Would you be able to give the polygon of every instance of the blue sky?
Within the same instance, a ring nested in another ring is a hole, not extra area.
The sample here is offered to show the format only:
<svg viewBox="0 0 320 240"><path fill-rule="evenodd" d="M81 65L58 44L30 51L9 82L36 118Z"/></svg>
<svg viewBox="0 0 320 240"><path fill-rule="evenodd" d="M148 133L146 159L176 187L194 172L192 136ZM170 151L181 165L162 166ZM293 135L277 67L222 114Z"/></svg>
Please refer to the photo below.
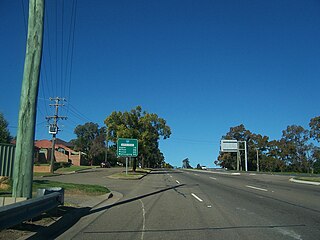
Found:
<svg viewBox="0 0 320 240"><path fill-rule="evenodd" d="M188 157L194 167L198 163L211 167L219 152L219 141L229 128L241 124L251 131L277 139L281 138L281 131L291 124L301 125L307 128L311 117L319 116L320 60L320 1L271 0L267 1L250 0L210 0L112 1L77 0L74 37L72 42L72 1L46 0L44 48L39 93L36 139L50 139L44 116L53 114L53 109L49 107L48 97L67 97L67 102L60 115L68 115L68 120L59 122L63 131L58 134L59 138L66 140L74 138L73 129L79 124L91 121L103 126L104 119L113 111L127 111L139 105L149 112L156 113L167 121L172 130L171 138L160 143L160 148L170 164L180 166L183 159ZM25 52L26 34L24 19L28 12L26 0L0 1L1 31L0 77L3 88L0 97L0 110L9 122L12 135L16 133Z"/></svg>

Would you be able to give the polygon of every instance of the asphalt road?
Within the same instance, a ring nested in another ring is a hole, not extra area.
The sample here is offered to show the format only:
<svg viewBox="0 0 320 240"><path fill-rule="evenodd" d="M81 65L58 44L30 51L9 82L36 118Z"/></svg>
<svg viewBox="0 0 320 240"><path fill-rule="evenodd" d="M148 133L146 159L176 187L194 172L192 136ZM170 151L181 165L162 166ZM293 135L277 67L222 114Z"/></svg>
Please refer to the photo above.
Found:
<svg viewBox="0 0 320 240"><path fill-rule="evenodd" d="M295 239L320 239L320 187L289 182L289 176L255 175L250 174L232 175L218 172L202 171L175 171L154 171L146 177L132 184L132 180L120 184L127 184L132 189L121 187L125 190L123 197L117 203L115 198L98 207L71 229L63 234L59 239L137 239L141 240L148 239Z"/></svg>

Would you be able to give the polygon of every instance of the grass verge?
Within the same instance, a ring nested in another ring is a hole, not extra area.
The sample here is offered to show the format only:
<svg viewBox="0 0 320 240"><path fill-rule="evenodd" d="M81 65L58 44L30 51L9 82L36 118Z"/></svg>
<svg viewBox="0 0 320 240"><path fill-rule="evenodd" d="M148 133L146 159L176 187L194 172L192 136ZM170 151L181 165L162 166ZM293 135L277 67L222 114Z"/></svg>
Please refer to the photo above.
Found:
<svg viewBox="0 0 320 240"><path fill-rule="evenodd" d="M86 195L95 195L93 196L102 195L110 192L111 191L107 188L102 186L97 185L81 184L67 183L54 181L44 180L34 180L33 183L33 193L34 197L36 195L37 189L43 188L47 188L58 187L64 188L65 194L70 194L70 195L74 194L81 195L81 194ZM12 187L8 188L10 189L0 190L0 195L3 196L11 196L12 194Z"/></svg>
<svg viewBox="0 0 320 240"><path fill-rule="evenodd" d="M97 185L81 184L68 183L60 182L45 180L34 180L33 183L33 190L35 191L40 188L44 188L59 187L64 188L65 193L68 194L75 194L73 193L81 194L100 195L105 194L110 192L111 191L107 188L102 186Z"/></svg>
<svg viewBox="0 0 320 240"><path fill-rule="evenodd" d="M320 182L320 177L296 177L293 179L305 181Z"/></svg>
<svg viewBox="0 0 320 240"><path fill-rule="evenodd" d="M116 173L109 176L107 177L114 179L132 180L136 180L141 179L144 175L145 177L145 174L133 173L128 172L128 173L127 175L124 171L124 173Z"/></svg>
<svg viewBox="0 0 320 240"><path fill-rule="evenodd" d="M72 172L77 171L89 169L97 167L95 166L69 166L71 167L66 167L57 169L55 172L58 173Z"/></svg>
<svg viewBox="0 0 320 240"><path fill-rule="evenodd" d="M127 172L129 173L127 175L126 172L122 172L113 174L107 177L114 179L131 180L136 180L140 179L152 171L148 169L136 169L136 170L134 173L131 169Z"/></svg>

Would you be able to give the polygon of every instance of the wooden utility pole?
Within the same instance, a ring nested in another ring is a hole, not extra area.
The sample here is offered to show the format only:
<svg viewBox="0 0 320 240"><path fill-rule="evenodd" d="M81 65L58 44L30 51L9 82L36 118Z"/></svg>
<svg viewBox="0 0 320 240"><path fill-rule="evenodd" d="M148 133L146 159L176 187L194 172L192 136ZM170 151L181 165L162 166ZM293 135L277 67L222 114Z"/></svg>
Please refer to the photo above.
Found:
<svg viewBox="0 0 320 240"><path fill-rule="evenodd" d="M39 78L40 73L42 50L43 29L44 9L44 0L29 0L29 7L28 32L23 79L20 100L20 108L19 113L17 137L15 155L13 179L13 196L31 198L32 194L33 169L34 155L34 144L35 128Z"/></svg>
<svg viewBox="0 0 320 240"><path fill-rule="evenodd" d="M58 133L59 129L58 125L57 123L59 119L67 119L67 117L58 115L59 106L64 106L64 104L59 104L60 101L66 101L64 100L66 99L57 97L55 98L50 98L50 101L55 101L55 104L50 104L50 106L55 106L55 114L52 116L47 116L46 118L48 121L52 119L53 119L53 123L51 124L50 125L49 129L49 133L52 134L52 146L51 153L50 168L50 172L53 173L54 171L55 146L56 134Z"/></svg>
<svg viewBox="0 0 320 240"><path fill-rule="evenodd" d="M257 162L257 172L259 172L259 151L258 150L260 149L256 148L256 152Z"/></svg>

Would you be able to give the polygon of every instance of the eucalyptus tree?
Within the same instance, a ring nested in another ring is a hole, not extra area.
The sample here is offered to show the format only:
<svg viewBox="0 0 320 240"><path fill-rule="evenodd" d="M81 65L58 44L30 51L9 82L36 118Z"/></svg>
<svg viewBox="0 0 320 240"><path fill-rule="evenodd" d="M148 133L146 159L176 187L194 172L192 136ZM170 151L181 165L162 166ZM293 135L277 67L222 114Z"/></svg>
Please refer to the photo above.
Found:
<svg viewBox="0 0 320 240"><path fill-rule="evenodd" d="M80 151L86 153L90 164L92 165L95 160L100 161L101 163L102 159L97 160L99 159L96 158L101 158L105 151L106 150L105 145L106 135L106 131L105 127L103 127L99 128L99 125L95 123L91 122L88 122L83 125L79 125L75 128L74 132L77 136L77 138L71 141L74 146L75 150Z"/></svg>
<svg viewBox="0 0 320 240"><path fill-rule="evenodd" d="M308 152L311 146L308 141L309 141L309 135L310 135L309 131L305 129L301 126L296 125L292 125L287 127L287 129L282 131L282 138L279 140L282 144L282 151L283 159L287 164L290 171L307 172L310 168L308 160Z"/></svg>
<svg viewBox="0 0 320 240"><path fill-rule="evenodd" d="M138 145L139 153L138 158L141 163L142 167L148 166L149 167L159 166L164 160L163 155L159 149L159 142L160 138L166 139L170 137L171 133L171 130L164 119L159 117L156 113L149 113L142 110L141 106L137 106L137 107L128 112L128 111L123 112L117 111L119 112L114 111L104 121L107 127L107 136L110 141L116 144L118 138L133 138L138 139L139 147ZM136 164L136 160L134 157L133 168L135 171Z"/></svg>
<svg viewBox="0 0 320 240"><path fill-rule="evenodd" d="M309 124L310 130L310 137L317 141L319 144L320 140L320 116L316 116L318 117L315 117L311 119Z"/></svg>

